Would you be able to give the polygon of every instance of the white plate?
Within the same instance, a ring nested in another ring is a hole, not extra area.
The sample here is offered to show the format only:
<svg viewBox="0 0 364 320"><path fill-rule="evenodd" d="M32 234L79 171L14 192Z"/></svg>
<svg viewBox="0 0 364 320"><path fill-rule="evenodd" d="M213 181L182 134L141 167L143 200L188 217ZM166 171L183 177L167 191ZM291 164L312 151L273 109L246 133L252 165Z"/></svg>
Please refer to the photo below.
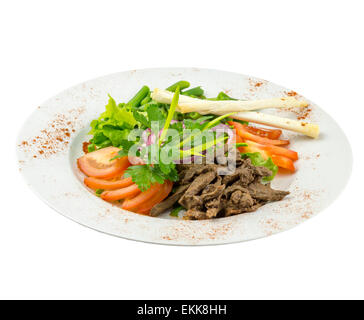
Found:
<svg viewBox="0 0 364 320"><path fill-rule="evenodd" d="M309 108L313 110L307 115L307 121L318 123L321 129L320 137L316 140L292 133L284 132L291 141L291 148L299 152L300 159L296 163L298 170L294 175L280 175L273 181L273 187L292 192L283 201L267 204L255 212L219 219L199 221L187 221L171 217L167 214L157 218L140 215L123 210L104 201L92 194L82 183L82 176L76 166L76 160L82 153L82 142L86 141L90 121L95 118L103 111L108 99L108 93L118 102L125 102L136 93L142 85L147 85L152 89L156 87L163 88L179 80L189 80L192 86L202 85L208 96L215 96L221 89L236 98L251 99L274 97L292 94L290 90L263 80L239 74L214 70L191 68L169 68L136 70L113 74L83 83L69 89L46 101L31 115L22 128L17 141L17 151L20 169L28 184L48 205L65 216L79 223L99 231L124 238L155 243L181 245L205 245L230 243L255 239L271 235L291 228L305 221L325 208L335 200L346 184L351 173L352 161L351 149L345 135L335 121L327 113L311 102ZM272 111L286 117L297 118L296 114L285 111Z"/></svg>

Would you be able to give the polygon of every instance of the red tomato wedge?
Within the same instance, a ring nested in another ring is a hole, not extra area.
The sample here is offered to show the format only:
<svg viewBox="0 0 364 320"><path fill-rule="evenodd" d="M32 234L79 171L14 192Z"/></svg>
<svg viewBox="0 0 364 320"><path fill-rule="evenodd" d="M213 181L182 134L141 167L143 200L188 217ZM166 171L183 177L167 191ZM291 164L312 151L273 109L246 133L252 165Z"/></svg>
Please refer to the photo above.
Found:
<svg viewBox="0 0 364 320"><path fill-rule="evenodd" d="M108 147L92 152L88 153L77 160L78 166L81 171L85 174L92 177L99 178L107 179L115 177L121 174L130 164L127 157L125 157L109 161L118 154L119 149L115 147Z"/></svg>
<svg viewBox="0 0 364 320"><path fill-rule="evenodd" d="M295 168L292 160L286 157L278 155L273 155L275 154L271 155L272 160L278 167L286 169L292 172L295 172Z"/></svg>
<svg viewBox="0 0 364 320"><path fill-rule="evenodd" d="M104 191L100 196L103 200L110 201L115 201L123 199L135 197L136 196L141 192L136 184L133 184L129 186L121 189L120 189L108 191Z"/></svg>
<svg viewBox="0 0 364 320"><path fill-rule="evenodd" d="M161 190L146 202L144 202L141 204L136 208L136 212L144 214L149 214L150 210L157 204L161 202L166 198L167 198L171 191L172 191L173 183L170 181L166 181L163 185Z"/></svg>
<svg viewBox="0 0 364 320"><path fill-rule="evenodd" d="M146 209L148 210L141 210L137 212L137 213L145 215L150 215L150 213L151 209Z"/></svg>
<svg viewBox="0 0 364 320"><path fill-rule="evenodd" d="M256 142L261 144L278 145L287 145L289 144L289 140L276 140L270 139L256 135L251 133L246 130L245 126L240 123L231 121L227 122L234 127L236 129L237 133L241 138Z"/></svg>
<svg viewBox="0 0 364 320"><path fill-rule="evenodd" d="M282 130L278 129L256 128L258 127L249 126L245 126L245 129L249 132L256 135L274 140L279 138L281 136L282 132Z"/></svg>
<svg viewBox="0 0 364 320"><path fill-rule="evenodd" d="M122 203L122 208L126 210L132 211L134 210L142 204L146 202L159 192L162 188L163 185L157 183L153 185L149 188L149 189L141 193L134 198L125 200L123 204Z"/></svg>
<svg viewBox="0 0 364 320"><path fill-rule="evenodd" d="M92 189L96 189L113 190L123 188L129 186L133 184L132 179L131 177L125 178L118 180L113 181L95 178L93 177L86 177L84 180L85 185Z"/></svg>

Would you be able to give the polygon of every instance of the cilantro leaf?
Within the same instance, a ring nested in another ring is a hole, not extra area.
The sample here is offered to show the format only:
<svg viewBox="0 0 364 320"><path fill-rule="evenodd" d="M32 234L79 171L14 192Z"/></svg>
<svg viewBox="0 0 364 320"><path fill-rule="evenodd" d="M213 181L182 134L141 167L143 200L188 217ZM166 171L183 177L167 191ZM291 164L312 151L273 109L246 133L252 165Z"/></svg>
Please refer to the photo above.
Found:
<svg viewBox="0 0 364 320"><path fill-rule="evenodd" d="M149 127L151 127L151 123L154 122L159 122L159 126L162 128L166 120L166 118L160 109L157 104L152 104L147 108L147 112L149 123Z"/></svg>
<svg viewBox="0 0 364 320"><path fill-rule="evenodd" d="M133 182L138 186L141 191L145 191L151 187L151 185L156 183L163 184L165 180L178 181L178 174L175 168L174 163L171 167L169 174L166 174L163 172L158 164L153 166L147 165L130 166L125 172L124 177L131 177Z"/></svg>
<svg viewBox="0 0 364 320"><path fill-rule="evenodd" d="M135 144L137 144L133 141L131 141L124 139L122 140L121 140L119 145L121 149L115 157L110 160L112 160L126 156L130 155L129 154L129 151L131 147Z"/></svg>

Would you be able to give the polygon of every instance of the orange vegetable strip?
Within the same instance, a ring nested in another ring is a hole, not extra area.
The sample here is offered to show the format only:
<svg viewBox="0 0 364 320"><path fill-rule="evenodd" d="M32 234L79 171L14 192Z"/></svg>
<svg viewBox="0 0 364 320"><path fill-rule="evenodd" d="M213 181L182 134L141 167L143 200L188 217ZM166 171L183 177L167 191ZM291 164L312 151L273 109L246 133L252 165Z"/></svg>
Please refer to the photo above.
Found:
<svg viewBox="0 0 364 320"><path fill-rule="evenodd" d="M272 160L278 167L286 169L292 172L295 172L295 168L292 160L286 157L278 155L271 155Z"/></svg>
<svg viewBox="0 0 364 320"><path fill-rule="evenodd" d="M292 150L284 148L271 145L266 145L261 148L271 154L284 156L293 160L298 160L298 153Z"/></svg>
<svg viewBox="0 0 364 320"><path fill-rule="evenodd" d="M281 147L270 145L262 145L252 141L246 140L245 141L248 145L247 147L243 147L243 152L259 152L262 154L264 158L267 158L266 155L274 155L272 154L284 156L291 159L292 160L298 160L298 156L297 152Z"/></svg>

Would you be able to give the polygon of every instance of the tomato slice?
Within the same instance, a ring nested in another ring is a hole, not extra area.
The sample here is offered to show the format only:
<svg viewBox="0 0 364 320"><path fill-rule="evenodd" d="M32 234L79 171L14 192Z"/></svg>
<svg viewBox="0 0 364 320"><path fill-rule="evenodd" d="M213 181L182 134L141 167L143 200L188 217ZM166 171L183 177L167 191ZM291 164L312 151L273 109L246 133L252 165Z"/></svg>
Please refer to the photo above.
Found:
<svg viewBox="0 0 364 320"><path fill-rule="evenodd" d="M287 145L289 144L289 140L274 140L262 137L251 133L246 130L245 126L240 123L231 121L228 121L229 124L233 126L236 130L238 135L245 139L256 142L261 144L278 145Z"/></svg>
<svg viewBox="0 0 364 320"><path fill-rule="evenodd" d="M135 212L141 214L146 215L150 215L150 213L151 209L146 209L144 210L140 210L137 212Z"/></svg>
<svg viewBox="0 0 364 320"><path fill-rule="evenodd" d="M113 157L115 157L120 149L113 147L108 147L92 152L88 153L77 160L78 166L81 171L85 174L92 177L99 178L107 179L115 177L121 174L130 164L127 157L117 159L110 161Z"/></svg>
<svg viewBox="0 0 364 320"><path fill-rule="evenodd" d="M283 156L277 155L272 154L271 156L272 160L278 167L286 169L292 172L295 172L295 168L292 160L288 158Z"/></svg>
<svg viewBox="0 0 364 320"><path fill-rule="evenodd" d="M170 181L165 181L160 191L146 202L143 203L138 206L135 211L136 212L144 214L149 214L150 210L157 204L161 202L166 198L167 198L171 191L172 191L173 183Z"/></svg>
<svg viewBox="0 0 364 320"><path fill-rule="evenodd" d="M93 177L86 177L84 180L85 185L92 189L96 189L113 190L123 188L129 186L133 184L132 179L131 177L125 178L118 180L113 181L95 178Z"/></svg>
<svg viewBox="0 0 364 320"><path fill-rule="evenodd" d="M261 128L250 126L245 126L245 129L249 132L256 135L274 140L279 138L281 136L282 132L282 130L278 129L273 129Z"/></svg>
<svg viewBox="0 0 364 320"><path fill-rule="evenodd" d="M157 184L152 185L149 189L141 193L134 198L125 200L122 206L123 209L131 211L135 210L138 207L142 204L146 202L159 192L162 188L161 184L155 183Z"/></svg>
<svg viewBox="0 0 364 320"><path fill-rule="evenodd" d="M244 141L239 135L235 135L235 139L236 143L244 143ZM240 152L244 152L244 147L239 147L237 148Z"/></svg>
<svg viewBox="0 0 364 320"><path fill-rule="evenodd" d="M137 185L133 184L127 187L115 190L108 191L104 191L100 196L103 200L110 201L115 201L128 198L131 198L137 195L141 192Z"/></svg>

